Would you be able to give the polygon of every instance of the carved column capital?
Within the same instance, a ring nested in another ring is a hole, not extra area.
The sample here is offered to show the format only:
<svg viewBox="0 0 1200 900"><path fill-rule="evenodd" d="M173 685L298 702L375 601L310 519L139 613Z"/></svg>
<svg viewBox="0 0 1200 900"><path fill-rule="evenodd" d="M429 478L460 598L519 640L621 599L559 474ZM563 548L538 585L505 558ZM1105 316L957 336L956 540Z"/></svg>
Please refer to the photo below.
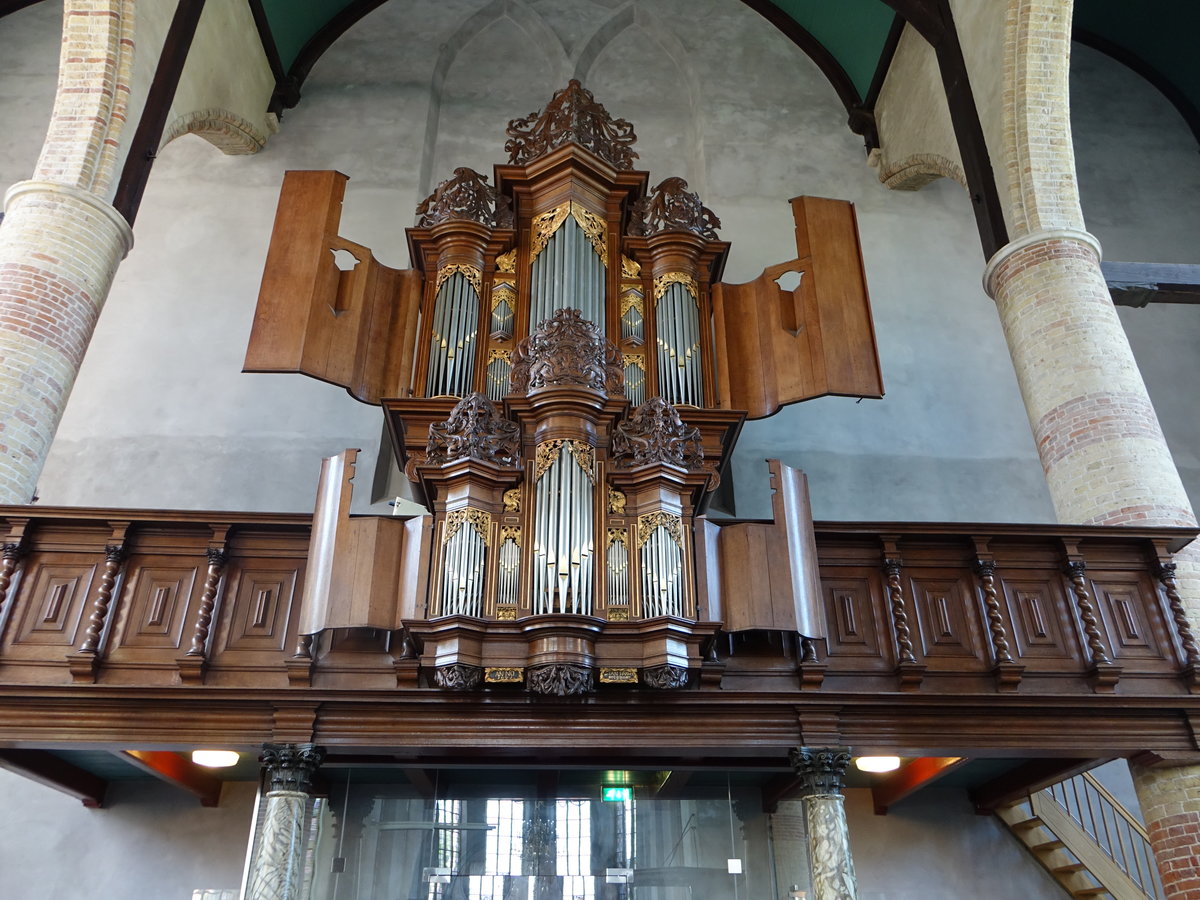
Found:
<svg viewBox="0 0 1200 900"><path fill-rule="evenodd" d="M849 748L814 748L803 747L790 749L788 760L802 780L802 795L806 797L810 796L840 794L843 786L843 780L851 758Z"/></svg>
<svg viewBox="0 0 1200 900"><path fill-rule="evenodd" d="M287 791L309 794L312 790L312 778L325 756L324 750L312 744L265 744L259 761L267 771L268 788L270 792Z"/></svg>

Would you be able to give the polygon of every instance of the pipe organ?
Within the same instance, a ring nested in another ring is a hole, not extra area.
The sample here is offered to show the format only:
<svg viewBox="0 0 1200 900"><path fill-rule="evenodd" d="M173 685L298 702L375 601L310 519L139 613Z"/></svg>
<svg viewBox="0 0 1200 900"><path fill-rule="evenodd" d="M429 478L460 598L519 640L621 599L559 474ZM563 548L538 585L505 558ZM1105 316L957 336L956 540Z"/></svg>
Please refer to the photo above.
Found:
<svg viewBox="0 0 1200 900"><path fill-rule="evenodd" d="M246 365L253 371L299 371L345 385L359 400L382 405L398 461L431 512L422 551L427 568L418 597L393 598L392 613L357 625L400 630L420 657L420 677L447 688L468 690L515 680L540 693L578 693L604 683L686 687L707 644L730 622L752 628L761 616L719 599L722 549L704 515L749 408L756 416L822 392L879 397L881 389L851 207L806 197L796 211L798 257L741 286L720 283L729 245L716 236L720 222L680 177L667 178L651 188L647 173L633 169L635 136L630 123L614 118L574 80L538 114L508 123L510 160L489 178L461 167L417 208L418 224L407 232L413 270L390 270L336 232L345 177L335 173L290 173L285 183ZM336 491L350 482L323 486L313 534L351 533L362 526ZM818 599L802 586L765 601L794 608L770 621L812 631ZM395 570L376 571L360 557L349 580L387 607ZM318 634L338 597L315 589L306 594L305 622ZM810 567L803 535L791 534L785 568ZM349 249L357 262L348 272L334 268L329 250ZM351 566L326 539L324 569ZM784 270L805 273L792 292L776 283ZM797 516L780 516L774 528L804 529ZM797 490L797 479L779 476L778 494ZM784 506L808 508L801 498L780 497ZM760 377L746 377L752 359Z"/></svg>

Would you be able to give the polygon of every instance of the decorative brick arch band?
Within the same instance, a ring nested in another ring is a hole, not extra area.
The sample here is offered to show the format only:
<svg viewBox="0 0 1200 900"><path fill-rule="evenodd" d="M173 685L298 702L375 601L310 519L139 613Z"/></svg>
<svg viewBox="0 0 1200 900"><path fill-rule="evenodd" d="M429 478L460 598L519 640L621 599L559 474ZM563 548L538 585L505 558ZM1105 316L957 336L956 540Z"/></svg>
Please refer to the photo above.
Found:
<svg viewBox="0 0 1200 900"><path fill-rule="evenodd" d="M248 155L256 153L264 147L269 137L251 122L236 113L221 108L211 108L193 111L178 117L168 124L163 136L162 146L187 134L194 134L205 139L224 154L231 155Z"/></svg>
<svg viewBox="0 0 1200 900"><path fill-rule="evenodd" d="M969 190L965 174L960 164L940 154L922 153L911 155L901 160L888 163L880 168L879 179L890 190L915 191L940 178L947 178L957 183L965 189Z"/></svg>
<svg viewBox="0 0 1200 900"><path fill-rule="evenodd" d="M63 183L104 196L110 192L120 155L120 140L127 120L134 51L134 0L66 0L58 88L47 136L34 175L37 180Z"/></svg>

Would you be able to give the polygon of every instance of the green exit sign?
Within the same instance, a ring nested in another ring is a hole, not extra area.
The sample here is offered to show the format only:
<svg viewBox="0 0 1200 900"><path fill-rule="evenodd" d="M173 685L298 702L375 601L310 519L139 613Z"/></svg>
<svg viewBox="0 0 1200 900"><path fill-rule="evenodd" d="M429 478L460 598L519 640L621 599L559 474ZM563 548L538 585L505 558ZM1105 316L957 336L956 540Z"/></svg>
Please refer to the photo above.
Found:
<svg viewBox="0 0 1200 900"><path fill-rule="evenodd" d="M602 788L602 801L611 802L626 802L632 800L633 792L632 787L624 786L606 786Z"/></svg>

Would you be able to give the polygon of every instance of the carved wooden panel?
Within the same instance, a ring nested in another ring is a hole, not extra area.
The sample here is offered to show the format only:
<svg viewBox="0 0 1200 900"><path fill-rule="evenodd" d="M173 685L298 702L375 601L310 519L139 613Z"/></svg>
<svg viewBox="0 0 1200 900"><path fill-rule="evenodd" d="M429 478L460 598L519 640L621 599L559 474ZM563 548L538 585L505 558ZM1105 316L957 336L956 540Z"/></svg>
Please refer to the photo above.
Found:
<svg viewBox="0 0 1200 900"><path fill-rule="evenodd" d="M1162 660L1166 662L1171 655L1168 632L1153 589L1138 573L1100 573L1092 582L1096 604L1107 634L1110 650L1115 661L1134 659L1143 661Z"/></svg>
<svg viewBox="0 0 1200 900"><path fill-rule="evenodd" d="M31 561L30 571L19 595L19 614L13 624L12 646L30 645L69 648L76 644L97 569L97 564L59 562L43 563L34 557Z"/></svg>
<svg viewBox="0 0 1200 900"><path fill-rule="evenodd" d="M927 660L939 658L978 659L982 664L986 661L982 653L978 617L978 608L966 579L960 576L930 572L910 578L912 605L916 617L922 652Z"/></svg>
<svg viewBox="0 0 1200 900"><path fill-rule="evenodd" d="M889 672L893 665L891 648L881 643L881 635L887 634L881 619L883 601L878 579L864 574L857 577L849 575L822 578L822 591L828 632L827 637L830 668L857 669L869 668Z"/></svg>
<svg viewBox="0 0 1200 900"><path fill-rule="evenodd" d="M197 580L197 568L193 566L140 566L135 557L128 566L130 573L121 599L123 622L118 646L128 648L163 648L176 649L181 647L187 614Z"/></svg>
<svg viewBox="0 0 1200 900"><path fill-rule="evenodd" d="M1073 614L1060 577L1056 574L1047 574L1040 578L1032 575L1027 578L999 578L1004 600L1002 611L1011 623L1015 657L1038 661L1034 664L1038 669L1056 671L1072 671L1080 668L1082 656Z"/></svg>
<svg viewBox="0 0 1200 900"><path fill-rule="evenodd" d="M302 562L280 561L279 565L273 567L257 564L231 566L229 595L232 600L227 617L227 636L223 646L225 651L291 650L287 645L288 625L293 608L299 605L297 590Z"/></svg>

